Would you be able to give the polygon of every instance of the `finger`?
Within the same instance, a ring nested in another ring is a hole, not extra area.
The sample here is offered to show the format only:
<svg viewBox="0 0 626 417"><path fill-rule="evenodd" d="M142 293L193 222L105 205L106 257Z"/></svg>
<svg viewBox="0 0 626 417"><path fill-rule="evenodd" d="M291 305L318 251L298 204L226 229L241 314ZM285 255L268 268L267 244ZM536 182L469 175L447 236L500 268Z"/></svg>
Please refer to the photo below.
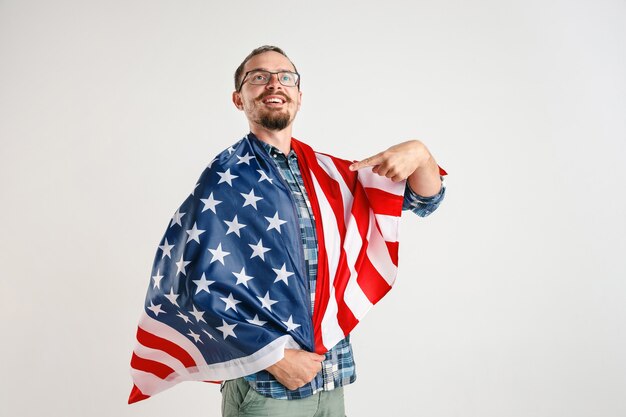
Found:
<svg viewBox="0 0 626 417"><path fill-rule="evenodd" d="M360 161L354 163L348 168L352 171L354 171L365 167L372 166L380 164L381 161L382 163L382 153L380 153L364 159Z"/></svg>

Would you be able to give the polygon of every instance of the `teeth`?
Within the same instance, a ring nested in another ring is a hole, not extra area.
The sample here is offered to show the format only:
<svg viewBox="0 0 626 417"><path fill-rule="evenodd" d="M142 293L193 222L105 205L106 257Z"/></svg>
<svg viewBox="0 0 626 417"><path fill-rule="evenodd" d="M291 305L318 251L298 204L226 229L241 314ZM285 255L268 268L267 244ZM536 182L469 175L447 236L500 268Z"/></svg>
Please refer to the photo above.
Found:
<svg viewBox="0 0 626 417"><path fill-rule="evenodd" d="M282 103L282 100L278 98L271 98L264 101L267 103Z"/></svg>

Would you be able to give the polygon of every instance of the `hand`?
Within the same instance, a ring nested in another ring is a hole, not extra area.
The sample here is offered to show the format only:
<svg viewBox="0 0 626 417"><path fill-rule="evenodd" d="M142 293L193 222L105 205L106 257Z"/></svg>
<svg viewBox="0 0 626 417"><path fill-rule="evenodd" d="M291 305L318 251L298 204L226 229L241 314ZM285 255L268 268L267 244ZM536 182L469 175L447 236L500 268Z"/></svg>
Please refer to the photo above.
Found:
<svg viewBox="0 0 626 417"><path fill-rule="evenodd" d="M321 364L325 357L317 354L302 350L290 349L285 349L284 358L266 369L269 372L282 384L290 390L294 390L303 386L309 382L323 369Z"/></svg>
<svg viewBox="0 0 626 417"><path fill-rule="evenodd" d="M373 167L372 172L391 179L392 181L396 182L408 179L412 190L423 197L434 195L439 192L441 185L438 166L429 151L423 143L417 140L410 140L405 142L395 145L377 154L354 163L350 166L350 170L353 171L366 167Z"/></svg>

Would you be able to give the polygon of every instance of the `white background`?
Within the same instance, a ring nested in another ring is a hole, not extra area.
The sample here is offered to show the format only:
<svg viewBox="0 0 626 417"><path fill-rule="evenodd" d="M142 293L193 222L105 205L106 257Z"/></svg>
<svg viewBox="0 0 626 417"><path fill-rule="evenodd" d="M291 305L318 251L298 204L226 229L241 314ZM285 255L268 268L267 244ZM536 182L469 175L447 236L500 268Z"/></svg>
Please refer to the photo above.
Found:
<svg viewBox="0 0 626 417"><path fill-rule="evenodd" d="M626 144L626 5L625 1L389 1L329 2L195 1L0 1L0 163L2 236L0 240L0 415L16 417L220 415L218 386L186 382L141 403L125 405L130 388L129 362L154 253L172 214L192 189L208 160L247 132L245 117L230 104L233 71L250 50L265 43L284 47L302 74L303 105L295 125L294 136L338 157L360 159L411 137L423 140L449 174L447 198L437 213L425 219L404 215L398 284L353 334L359 380L346 389L348 416L510 417L525 416L626 416L626 198L624 193Z"/></svg>

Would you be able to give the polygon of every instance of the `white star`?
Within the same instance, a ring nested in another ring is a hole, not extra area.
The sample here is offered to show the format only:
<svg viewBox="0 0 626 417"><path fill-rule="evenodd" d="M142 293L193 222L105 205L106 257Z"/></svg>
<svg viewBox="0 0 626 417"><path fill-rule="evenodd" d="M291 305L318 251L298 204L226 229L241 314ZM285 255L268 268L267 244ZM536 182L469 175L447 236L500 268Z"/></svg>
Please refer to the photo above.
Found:
<svg viewBox="0 0 626 417"><path fill-rule="evenodd" d="M284 263L281 269L272 268L273 270L276 274L276 278L274 282L275 283L279 281L283 281L287 286L288 284L288 277L295 274L292 272L288 272L286 269L286 264Z"/></svg>
<svg viewBox="0 0 626 417"><path fill-rule="evenodd" d="M223 333L223 336L224 340L229 336L231 336L235 338L237 337L234 332L234 328L238 325L236 324L228 325L222 318L223 325L221 326L215 327Z"/></svg>
<svg viewBox="0 0 626 417"><path fill-rule="evenodd" d="M291 331L296 329L302 325L293 323L293 322L291 314L287 322L283 321L282 321L287 327L287 331Z"/></svg>
<svg viewBox="0 0 626 417"><path fill-rule="evenodd" d="M272 311L271 308L272 305L278 302L279 301L271 300L269 296L269 290L264 297L261 297L257 296L257 298L261 301L262 305L262 308L266 308L270 311Z"/></svg>
<svg viewBox="0 0 626 417"><path fill-rule="evenodd" d="M177 304L177 299L179 296L180 295L173 292L173 287L172 287L169 294L164 294L164 295L170 302L178 307L179 307L178 302Z"/></svg>
<svg viewBox="0 0 626 417"><path fill-rule="evenodd" d="M237 216L236 214L234 218L232 221L228 221L224 220L224 222L228 225L228 229L226 233L226 235L227 235L234 232L236 235L240 237L240 229L246 226L245 224L242 224L238 222Z"/></svg>
<svg viewBox="0 0 626 417"><path fill-rule="evenodd" d="M233 146L230 146L227 150L229 154L229 155L233 153L235 149L234 148Z"/></svg>
<svg viewBox="0 0 626 417"><path fill-rule="evenodd" d="M200 335L195 333L194 332L190 330L188 334L187 335L191 337L195 340L196 343L199 343L197 342L203 343L200 339Z"/></svg>
<svg viewBox="0 0 626 417"><path fill-rule="evenodd" d="M192 229L188 230L186 230L186 232L189 236L186 243L187 243L192 240L197 241L195 242L200 243L199 236L206 231L204 230L197 229L197 225L195 221Z"/></svg>
<svg viewBox="0 0 626 417"><path fill-rule="evenodd" d="M210 262L211 263L215 262L213 261L218 261L222 263L223 266L224 264L224 257L230 254L230 252L223 251L221 247L221 242L216 249L208 249L211 253L213 256Z"/></svg>
<svg viewBox="0 0 626 417"><path fill-rule="evenodd" d="M242 284L247 288L249 288L247 282L255 277L250 276L247 276L245 272L245 267L242 267L242 268L241 272L237 273L236 272L232 272L235 276L237 279L236 285L241 284Z"/></svg>
<svg viewBox="0 0 626 417"><path fill-rule="evenodd" d="M150 307L146 307L150 310L158 317L158 314L160 313L164 313L166 312L162 310L161 307L162 304L154 305L152 301L149 303L151 304Z"/></svg>
<svg viewBox="0 0 626 417"><path fill-rule="evenodd" d="M171 221L170 226L171 227L175 224L179 224L177 225L182 226L181 219L186 213L182 213L181 214L180 209L177 209L173 216Z"/></svg>
<svg viewBox="0 0 626 417"><path fill-rule="evenodd" d="M210 169L215 161L218 159L216 158L213 159L213 160L208 163L207 168Z"/></svg>
<svg viewBox="0 0 626 417"><path fill-rule="evenodd" d="M178 312L177 315L177 316L181 318L186 322L184 323L188 323L192 321L184 314L182 312Z"/></svg>
<svg viewBox="0 0 626 417"><path fill-rule="evenodd" d="M279 218L277 210L275 214L273 217L266 217L265 215L266 220L268 220L269 224L267 231L271 230L272 229L276 229L280 234L281 232L280 226L288 222Z"/></svg>
<svg viewBox="0 0 626 417"><path fill-rule="evenodd" d="M201 183L197 183L194 188L194 189L191 194L193 196L195 192L195 190L200 184Z"/></svg>
<svg viewBox="0 0 626 417"><path fill-rule="evenodd" d="M268 322L259 320L258 315L256 313L253 319L246 319L246 321L253 325L262 326Z"/></svg>
<svg viewBox="0 0 626 417"><path fill-rule="evenodd" d="M211 193L207 199L201 199L201 200L204 204L204 208L202 209L202 213L203 212L210 209L212 211L216 214L216 206L222 202L222 201L218 200L214 200L213 193Z"/></svg>
<svg viewBox="0 0 626 417"><path fill-rule="evenodd" d="M236 155L239 160L237 163L238 164L244 163L248 165L250 165L250 160L255 159L255 157L254 156L250 156L249 153L245 153L247 154L243 156Z"/></svg>
<svg viewBox="0 0 626 417"><path fill-rule="evenodd" d="M204 272L201 277L201 279L197 280L193 280L193 281L197 286L197 288L195 294L197 294L202 291L205 291L210 294L209 286L215 282L216 281L207 280Z"/></svg>
<svg viewBox="0 0 626 417"><path fill-rule="evenodd" d="M217 172L217 173L220 177L220 181L219 179L218 184L225 182L232 186L232 180L239 177L230 173L230 169L228 169L224 172Z"/></svg>
<svg viewBox="0 0 626 417"><path fill-rule="evenodd" d="M267 176L267 174L262 170L260 169L256 171L260 174L260 179L257 181L260 182L267 180L271 185L273 182L273 180Z"/></svg>
<svg viewBox="0 0 626 417"><path fill-rule="evenodd" d="M255 245L249 244L249 245L253 250L253 252L250 258L251 259L255 257L255 256L259 256L263 261L264 259L264 253L269 251L271 249L269 248L263 247L262 243L262 239L260 239L257 245Z"/></svg>
<svg viewBox="0 0 626 417"><path fill-rule="evenodd" d="M189 311L189 314L193 315L198 323L202 321L202 322L206 323L205 318L204 320L203 315L204 311L200 311L196 309L195 305L193 305L193 311Z"/></svg>
<svg viewBox="0 0 626 417"><path fill-rule="evenodd" d="M160 283L161 279L165 276L159 274L161 273L157 269L157 273L154 277L153 275L152 278L154 281L153 288L160 288Z"/></svg>
<svg viewBox="0 0 626 417"><path fill-rule="evenodd" d="M202 330L211 340L215 340L216 341L215 337L211 334L205 330L203 328Z"/></svg>
<svg viewBox="0 0 626 417"><path fill-rule="evenodd" d="M250 189L252 190L247 194L243 193L239 193L244 197L245 201L242 207L246 207L248 205L252 205L256 210L257 208L256 202L263 199L262 197L257 197L254 193L254 189Z"/></svg>
<svg viewBox="0 0 626 417"><path fill-rule="evenodd" d="M162 259L166 256L168 256L171 260L171 249L176 245L169 245L167 238L165 238L165 241L163 245L159 246L159 247L162 251Z"/></svg>
<svg viewBox="0 0 626 417"><path fill-rule="evenodd" d="M227 311L232 308L236 313L237 311L236 305L242 302L233 298L232 293L230 293L230 294L227 298L225 297L220 297L220 299L226 303L225 311Z"/></svg>
<svg viewBox="0 0 626 417"><path fill-rule="evenodd" d="M188 261L185 261L183 260L184 254L181 254L181 258L180 259L176 264L178 271L177 269L177 274L181 273L181 271L183 275L186 275L186 266L190 263L192 262Z"/></svg>

